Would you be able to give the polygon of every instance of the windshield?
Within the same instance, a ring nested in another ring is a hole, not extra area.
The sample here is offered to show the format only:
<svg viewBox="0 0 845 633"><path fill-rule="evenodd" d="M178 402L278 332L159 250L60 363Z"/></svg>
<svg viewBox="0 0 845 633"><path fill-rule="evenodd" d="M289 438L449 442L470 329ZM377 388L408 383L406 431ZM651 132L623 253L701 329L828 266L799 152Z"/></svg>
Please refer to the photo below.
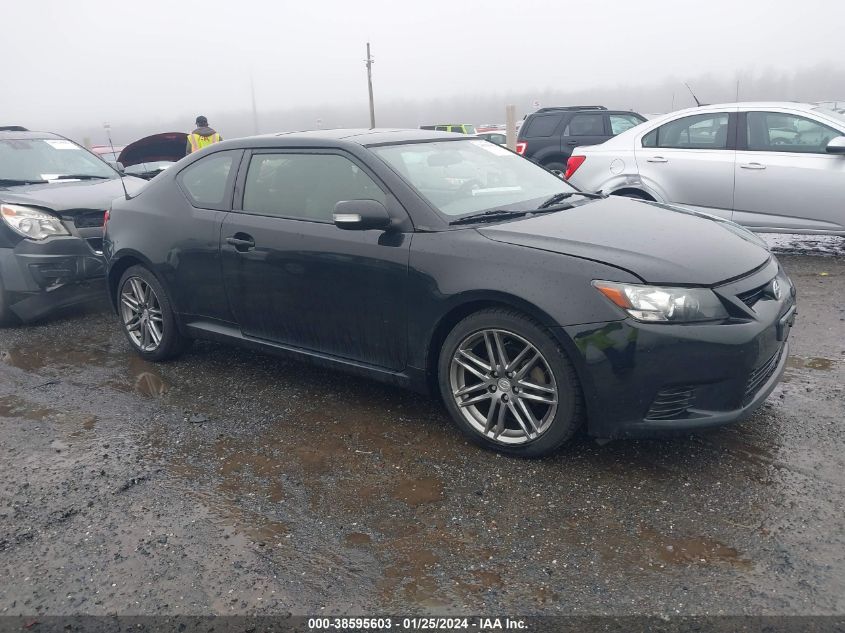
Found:
<svg viewBox="0 0 845 633"><path fill-rule="evenodd" d="M501 146L482 140L460 140L375 147L371 150L401 174L440 212L451 217L492 209L531 210L554 194L577 191L561 179Z"/></svg>
<svg viewBox="0 0 845 633"><path fill-rule="evenodd" d="M93 154L72 142L64 139L14 139L0 141L0 179L5 180L38 181L42 180L51 181L69 175L97 178L113 178L118 175L113 169Z"/></svg>

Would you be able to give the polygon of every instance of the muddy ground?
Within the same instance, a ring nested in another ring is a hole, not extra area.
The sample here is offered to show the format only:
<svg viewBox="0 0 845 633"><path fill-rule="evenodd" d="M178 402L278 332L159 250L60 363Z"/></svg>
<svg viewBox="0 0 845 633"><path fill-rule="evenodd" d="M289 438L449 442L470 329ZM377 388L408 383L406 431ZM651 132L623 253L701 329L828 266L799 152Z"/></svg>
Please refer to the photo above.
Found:
<svg viewBox="0 0 845 633"><path fill-rule="evenodd" d="M800 308L787 375L762 409L741 425L680 439L614 442L601 446L583 437L554 457L536 462L500 457L465 443L436 401L368 381L217 344L201 343L179 361L154 366L135 358L105 303L74 311L33 326L0 332L0 614L448 613L845 614L845 434L845 243L784 238L774 243L799 290Z"/></svg>

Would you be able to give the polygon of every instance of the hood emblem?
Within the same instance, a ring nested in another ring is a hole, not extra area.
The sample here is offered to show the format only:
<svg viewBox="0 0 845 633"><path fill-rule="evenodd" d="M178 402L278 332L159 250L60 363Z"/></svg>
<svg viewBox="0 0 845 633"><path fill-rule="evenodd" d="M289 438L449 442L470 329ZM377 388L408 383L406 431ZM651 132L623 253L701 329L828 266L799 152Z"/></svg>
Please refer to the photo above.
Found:
<svg viewBox="0 0 845 633"><path fill-rule="evenodd" d="M771 287L771 291L775 299L780 300L782 295L781 287L779 282L776 278L772 283Z"/></svg>

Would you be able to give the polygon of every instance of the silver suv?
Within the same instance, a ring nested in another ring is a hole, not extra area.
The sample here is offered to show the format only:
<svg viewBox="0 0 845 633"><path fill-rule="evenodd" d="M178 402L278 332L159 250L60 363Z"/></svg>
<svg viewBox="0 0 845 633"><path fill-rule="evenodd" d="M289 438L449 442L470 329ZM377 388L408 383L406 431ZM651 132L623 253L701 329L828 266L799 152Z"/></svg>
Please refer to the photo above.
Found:
<svg viewBox="0 0 845 633"><path fill-rule="evenodd" d="M598 145L577 148L567 163L566 179L581 189L690 206L729 219L760 232L786 232L845 235L845 115L823 106L784 102L740 103L703 106L671 113L651 120Z"/></svg>

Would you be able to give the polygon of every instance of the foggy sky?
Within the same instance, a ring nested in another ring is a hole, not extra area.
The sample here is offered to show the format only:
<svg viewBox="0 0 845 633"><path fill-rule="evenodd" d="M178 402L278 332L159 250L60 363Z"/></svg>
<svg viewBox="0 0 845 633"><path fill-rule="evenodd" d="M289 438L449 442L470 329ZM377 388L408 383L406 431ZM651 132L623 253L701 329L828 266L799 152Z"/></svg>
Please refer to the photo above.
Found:
<svg viewBox="0 0 845 633"><path fill-rule="evenodd" d="M361 0L357 1L145 0L138 2L41 0L3 0L3 53L0 68L0 124L22 124L35 129L101 131L104 121L126 130L190 129L197 113L239 128L229 136L252 133L250 78L253 82L263 132L314 126L318 117L327 125L368 125L364 43L373 43L377 123L414 126L425 122L416 119L454 112L453 117L495 115L505 99L542 100L559 95L593 96L633 102L661 86L661 107L638 103L607 103L611 106L663 111L692 104L680 82L692 78L715 85L722 94L740 78L749 86L779 77L788 83L780 99L845 98L842 81L825 85L833 76L842 79L845 60L842 49L845 2L838 0L686 0L524 1ZM698 96L704 101L733 99L732 95ZM805 69L816 73L816 84L806 86ZM283 112L293 113L307 123L284 121Z"/></svg>

